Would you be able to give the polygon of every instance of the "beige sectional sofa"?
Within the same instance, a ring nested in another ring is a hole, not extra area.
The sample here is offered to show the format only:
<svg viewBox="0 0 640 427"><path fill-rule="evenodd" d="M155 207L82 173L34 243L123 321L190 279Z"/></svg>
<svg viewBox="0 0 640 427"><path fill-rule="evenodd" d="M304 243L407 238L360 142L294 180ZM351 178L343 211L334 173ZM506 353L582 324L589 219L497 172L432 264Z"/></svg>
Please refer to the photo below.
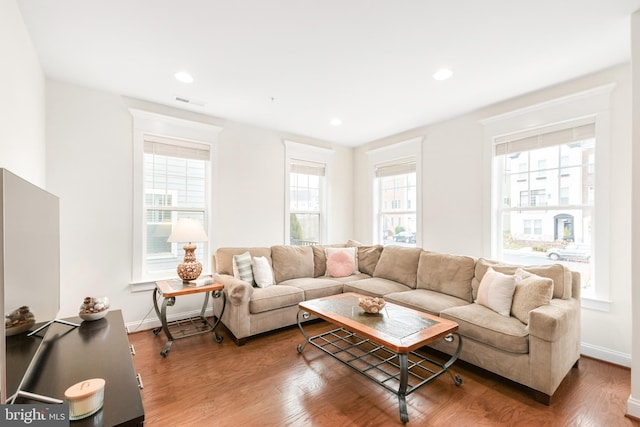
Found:
<svg viewBox="0 0 640 427"><path fill-rule="evenodd" d="M549 404L553 394L571 368L577 365L580 355L580 275L559 264L540 266L515 266L481 258L432 252L421 249L396 246L365 246L351 241L343 245L294 247L290 246L219 248L213 258L214 278L225 285L227 303L222 321L239 346L250 336L296 324L299 301L348 292L384 297L387 301L431 313L457 322L463 343L460 359L533 389L536 400ZM510 314L506 317L483 305L475 303L481 281L489 269L511 276L515 274L532 279L537 286L516 286ZM256 287L234 276L233 257L247 252L253 257L265 257L272 269L275 285L266 287ZM345 277L326 276L326 247L357 247L357 272ZM452 355L457 344L443 341L432 345L436 349ZM213 304L222 304L216 299Z"/></svg>

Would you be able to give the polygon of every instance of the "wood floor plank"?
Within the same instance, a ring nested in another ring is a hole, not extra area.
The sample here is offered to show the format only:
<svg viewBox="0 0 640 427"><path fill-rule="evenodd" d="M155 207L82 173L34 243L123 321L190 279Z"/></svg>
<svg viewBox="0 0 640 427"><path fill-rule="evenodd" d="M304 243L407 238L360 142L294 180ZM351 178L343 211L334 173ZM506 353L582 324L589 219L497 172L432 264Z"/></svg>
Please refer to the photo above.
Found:
<svg viewBox="0 0 640 427"><path fill-rule="evenodd" d="M145 425L153 427L182 426L353 426L387 426L400 425L397 397L393 394L313 347L307 346L302 354L298 354L296 346L304 341L298 329L294 327L251 339L243 346L237 347L227 335L222 343L216 343L211 334L175 341L167 358L160 357L166 338L146 330L128 336L135 349L134 363L143 380L145 388L141 391L145 412ZM463 384L456 387L449 376L443 376L406 397L410 421L407 426L595 426L640 426L640 422L624 416L630 391L630 369L583 357L578 368L573 369L558 389L550 406L543 405L532 398L530 390L463 362L456 362L452 369L463 377ZM306 327L309 333L316 334L331 328L326 322L315 322Z"/></svg>

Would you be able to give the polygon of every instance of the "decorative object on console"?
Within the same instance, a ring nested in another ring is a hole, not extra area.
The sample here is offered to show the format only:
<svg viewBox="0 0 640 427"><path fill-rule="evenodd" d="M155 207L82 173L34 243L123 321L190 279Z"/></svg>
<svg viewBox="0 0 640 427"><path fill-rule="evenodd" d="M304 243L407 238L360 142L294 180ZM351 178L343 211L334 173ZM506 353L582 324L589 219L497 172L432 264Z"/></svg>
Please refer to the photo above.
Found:
<svg viewBox="0 0 640 427"><path fill-rule="evenodd" d="M64 395L69 404L69 419L73 421L85 418L97 412L103 407L104 397L105 380L101 378L95 378L80 382L70 387L65 391Z"/></svg>
<svg viewBox="0 0 640 427"><path fill-rule="evenodd" d="M184 262L178 265L177 270L178 276L185 282L199 278L202 271L202 264L197 261L195 254L196 246L193 242L208 242L208 237L204 230L202 225L197 219L191 218L180 218L174 226L170 235L167 241L173 243L186 242L183 248L185 251Z"/></svg>
<svg viewBox="0 0 640 427"><path fill-rule="evenodd" d="M108 297L97 298L89 297L85 297L80 307L79 312L79 316L84 320L91 321L98 320L105 317L109 310L110 303Z"/></svg>
<svg viewBox="0 0 640 427"><path fill-rule="evenodd" d="M5 336L11 336L26 332L29 328L35 324L35 316L31 312L28 306L22 306L5 316Z"/></svg>
<svg viewBox="0 0 640 427"><path fill-rule="evenodd" d="M366 313L373 314L378 314L382 309L385 305L385 300L381 297L360 297L358 304Z"/></svg>

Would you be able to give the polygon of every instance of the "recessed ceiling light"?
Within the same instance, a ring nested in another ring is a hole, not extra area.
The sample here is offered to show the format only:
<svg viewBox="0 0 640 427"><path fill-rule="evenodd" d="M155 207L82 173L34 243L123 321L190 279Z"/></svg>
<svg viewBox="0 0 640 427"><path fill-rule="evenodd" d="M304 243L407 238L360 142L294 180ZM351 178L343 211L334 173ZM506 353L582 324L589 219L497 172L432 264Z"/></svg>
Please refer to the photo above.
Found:
<svg viewBox="0 0 640 427"><path fill-rule="evenodd" d="M443 68L434 73L432 77L436 80L444 80L448 79L453 75L453 71L452 70L447 68Z"/></svg>
<svg viewBox="0 0 640 427"><path fill-rule="evenodd" d="M331 125L334 126L339 126L343 123L342 122L339 118L333 118L330 122Z"/></svg>
<svg viewBox="0 0 640 427"><path fill-rule="evenodd" d="M183 71L179 72L178 72L174 75L177 80L184 83L192 83L194 79L193 78L189 73Z"/></svg>

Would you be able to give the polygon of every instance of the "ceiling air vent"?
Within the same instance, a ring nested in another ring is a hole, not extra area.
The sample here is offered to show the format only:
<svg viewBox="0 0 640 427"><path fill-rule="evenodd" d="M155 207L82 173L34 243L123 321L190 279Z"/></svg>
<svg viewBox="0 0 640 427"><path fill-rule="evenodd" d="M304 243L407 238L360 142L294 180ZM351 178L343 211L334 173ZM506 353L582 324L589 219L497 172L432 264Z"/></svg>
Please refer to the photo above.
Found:
<svg viewBox="0 0 640 427"><path fill-rule="evenodd" d="M205 105L205 102L201 100L183 97L181 96L175 96L176 101L192 105L194 105L202 107Z"/></svg>

